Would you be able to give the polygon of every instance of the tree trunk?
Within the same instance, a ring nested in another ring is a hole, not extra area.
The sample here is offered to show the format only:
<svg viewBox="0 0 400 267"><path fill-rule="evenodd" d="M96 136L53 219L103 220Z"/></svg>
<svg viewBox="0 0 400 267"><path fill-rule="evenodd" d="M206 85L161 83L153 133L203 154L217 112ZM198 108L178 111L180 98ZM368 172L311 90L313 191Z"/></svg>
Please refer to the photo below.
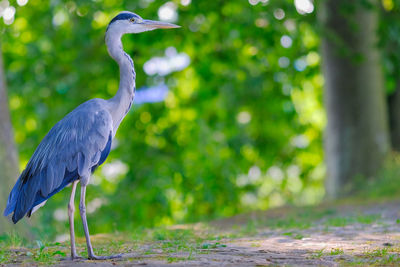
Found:
<svg viewBox="0 0 400 267"><path fill-rule="evenodd" d="M324 0L321 4L318 16L323 28L322 45L323 67L325 82L324 100L327 113L328 122L325 134L325 154L327 166L327 174L326 189L328 198L333 198L351 193L352 188L352 182L356 176L369 177L374 175L381 166L389 149L389 141L387 111L384 96L384 87L381 60L377 46L378 8L361 5L359 1L337 0ZM374 6L377 1L372 1Z"/></svg>
<svg viewBox="0 0 400 267"><path fill-rule="evenodd" d="M2 215L7 203L8 196L18 176L18 162L17 153L13 137L13 133L11 124L7 98L5 77L2 57L2 53L0 52L0 168L1 172L0 179L1 186L0 187L0 234L9 233L15 230L21 236L26 237L30 236L30 230L25 222L17 224L19 226L14 226L7 218ZM1 51L1 45L0 50Z"/></svg>

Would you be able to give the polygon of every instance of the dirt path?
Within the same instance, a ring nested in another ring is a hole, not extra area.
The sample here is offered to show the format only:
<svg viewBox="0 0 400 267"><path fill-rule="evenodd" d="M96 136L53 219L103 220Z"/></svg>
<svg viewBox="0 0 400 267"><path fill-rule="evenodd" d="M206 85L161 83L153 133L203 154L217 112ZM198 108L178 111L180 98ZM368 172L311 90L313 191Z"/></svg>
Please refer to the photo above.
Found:
<svg viewBox="0 0 400 267"><path fill-rule="evenodd" d="M28 253L29 250L20 249L12 252L19 257L10 258L7 265L20 264L28 266L52 263L57 266L112 266L116 265L133 266L253 266L279 265L300 266L317 265L321 266L366 265L400 266L400 202L396 201L382 204L330 206L306 209L283 208L261 213L249 214L215 222L207 226L198 225L188 229L184 226L168 230L179 234L172 236L164 236L158 232L156 240L124 241L113 248L107 247L107 242L97 242L102 248L101 253L106 254L112 252L126 252L122 258L108 261L91 261L85 260L77 261L59 260L65 257L53 253L54 257L48 261L32 260L35 256L34 252ZM47 251L68 251L68 242L59 248L48 247ZM84 253L84 247L80 245L80 251Z"/></svg>

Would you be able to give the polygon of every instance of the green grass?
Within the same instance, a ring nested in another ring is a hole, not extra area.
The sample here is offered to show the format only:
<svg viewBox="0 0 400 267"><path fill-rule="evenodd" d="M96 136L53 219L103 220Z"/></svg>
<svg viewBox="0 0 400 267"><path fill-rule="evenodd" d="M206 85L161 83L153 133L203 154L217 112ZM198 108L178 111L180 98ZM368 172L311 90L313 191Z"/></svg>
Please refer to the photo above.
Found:
<svg viewBox="0 0 400 267"><path fill-rule="evenodd" d="M167 230L169 229L158 229L153 232L152 236L152 240L159 243L156 243L159 247L163 249L163 251L167 253L188 252L192 251L198 247L204 239L201 237L195 234L193 230L187 229Z"/></svg>
<svg viewBox="0 0 400 267"><path fill-rule="evenodd" d="M330 227L345 227L345 226L359 223L360 224L366 225L378 222L381 218L381 216L376 214L357 214L345 216L339 216L337 209L331 208L322 209L318 208L306 207L308 208L299 208L294 211L289 211L285 214L271 218L265 219L252 219L242 226L233 227L233 229L237 234L234 236L228 236L226 237L256 236L260 230L264 228L268 228L272 230L284 230L287 236L291 232L296 232L314 227L323 223L328 231ZM302 235L298 233L297 235L293 234L289 235L296 239L303 239Z"/></svg>
<svg viewBox="0 0 400 267"><path fill-rule="evenodd" d="M292 237L294 239L300 240L304 238L304 236L302 234L293 232L287 232L283 233L283 235Z"/></svg>
<svg viewBox="0 0 400 267"><path fill-rule="evenodd" d="M362 255L358 255L354 257L354 261L347 264L345 265L361 265L384 266L399 266L400 262L400 258L398 255L398 248L391 249L385 248L380 248L373 250L364 252ZM356 264L359 263L361 264Z"/></svg>
<svg viewBox="0 0 400 267"><path fill-rule="evenodd" d="M178 229L156 228L154 229L143 229L132 234L130 239L125 237L128 235L110 236L104 235L92 236L92 240L94 251L97 255L109 255L129 252L130 251L139 251L144 245L149 248L141 251L144 254L155 254L162 250L164 255L159 258L169 262L194 259L193 258L197 251L227 246L214 240L222 239L217 235L199 234L192 229ZM66 258L70 251L69 242L59 243L51 243L37 240L33 243L26 243L16 234L0 236L0 264L5 264L15 262L23 263L28 265L34 263L40 265L49 265L54 264L63 258ZM77 243L77 252L82 257L87 258L87 254L85 242L83 238L78 238ZM169 254L182 252L187 253L188 257L175 257ZM13 248L20 248L27 252L14 252ZM213 241L208 241L207 237L212 237Z"/></svg>
<svg viewBox="0 0 400 267"><path fill-rule="evenodd" d="M10 256L7 250L2 248L1 250L0 248L0 264L9 262L10 260Z"/></svg>
<svg viewBox="0 0 400 267"><path fill-rule="evenodd" d="M400 155L396 154L391 156L389 160L386 162L384 167L376 177L375 179L369 179L367 180L363 177L359 177L354 186L355 190L354 196L355 198L365 200L365 199L372 200L383 200L397 198L400 194Z"/></svg>
<svg viewBox="0 0 400 267"><path fill-rule="evenodd" d="M154 241L175 240L193 239L197 237L192 229L177 229L173 230L165 228L160 228L152 231L152 238Z"/></svg>
<svg viewBox="0 0 400 267"><path fill-rule="evenodd" d="M65 258L66 254L65 247L59 246L62 244L58 243L54 243L44 244L39 240L36 241L37 247L36 249L31 249L28 253L27 251L27 256L31 256L34 261L39 263L48 265L49 264L53 264L58 260L61 258Z"/></svg>
<svg viewBox="0 0 400 267"><path fill-rule="evenodd" d="M214 243L205 243L201 244L200 248L203 249L213 249L217 248L226 247L226 245L224 244L222 244L218 242Z"/></svg>
<svg viewBox="0 0 400 267"><path fill-rule="evenodd" d="M355 255L347 259L339 258L337 262L338 262L340 266L399 266L400 262L400 256L398 256L398 248L380 248L365 252L361 255ZM332 248L329 253L324 253L324 249L318 250L312 253L309 258L314 259L321 259L328 255L333 256L344 255L345 253L343 249L339 248Z"/></svg>
<svg viewBox="0 0 400 267"><path fill-rule="evenodd" d="M337 213L337 210L333 208L327 208L323 209L311 207L303 207L294 209L278 216L271 218L258 218L249 220L243 224L234 226L232 228L237 234L231 234L225 236L228 238L232 238L244 236L253 236L257 234L260 229L267 228L281 230L288 230L292 229L303 230L308 229L313 226L314 226L317 221L323 218L333 216Z"/></svg>
<svg viewBox="0 0 400 267"><path fill-rule="evenodd" d="M389 255L385 257L384 258L379 260L378 263L379 265L383 265L394 264L398 265L400 262L400 258L399 256L395 254L390 254L392 255Z"/></svg>
<svg viewBox="0 0 400 267"><path fill-rule="evenodd" d="M338 248L334 248L333 250L332 248L329 254L330 255L340 255L344 254L344 253L343 249Z"/></svg>
<svg viewBox="0 0 400 267"><path fill-rule="evenodd" d="M292 228L301 229L307 229L311 227L312 225L312 221L311 219L307 219L294 217L288 217L290 218L279 219L272 221L268 222L267 225L268 226L275 229L294 229Z"/></svg>
<svg viewBox="0 0 400 267"><path fill-rule="evenodd" d="M371 252L369 252L365 253L366 256L371 257L382 257L387 255L388 253L388 249L386 248L382 248L384 249L378 249L374 250Z"/></svg>
<svg viewBox="0 0 400 267"><path fill-rule="evenodd" d="M0 235L0 264L10 263L14 258L16 254L11 250L14 249L19 248L23 246L25 242L17 233L13 232L9 234Z"/></svg>
<svg viewBox="0 0 400 267"><path fill-rule="evenodd" d="M318 250L313 253L312 254L310 258L315 259L319 259L325 254L323 253L325 249L324 248L319 250Z"/></svg>
<svg viewBox="0 0 400 267"><path fill-rule="evenodd" d="M357 223L364 224L371 224L379 220L380 219L380 215L353 215L355 216L337 217L333 217L327 218L325 222L325 226L342 227L344 227L348 225Z"/></svg>
<svg viewBox="0 0 400 267"><path fill-rule="evenodd" d="M21 247L24 243L25 242L23 238L16 233L14 232L13 232L9 234L0 235L0 248L3 247L12 247L16 248L17 247Z"/></svg>
<svg viewBox="0 0 400 267"><path fill-rule="evenodd" d="M184 261L188 259L185 257L167 257L167 262L170 263L181 261Z"/></svg>

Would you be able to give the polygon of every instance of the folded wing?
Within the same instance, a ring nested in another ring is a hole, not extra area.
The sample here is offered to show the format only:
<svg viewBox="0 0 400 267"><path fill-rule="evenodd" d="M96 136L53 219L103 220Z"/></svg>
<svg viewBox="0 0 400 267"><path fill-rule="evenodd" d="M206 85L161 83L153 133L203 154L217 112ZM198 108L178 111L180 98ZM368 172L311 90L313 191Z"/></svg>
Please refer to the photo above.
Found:
<svg viewBox="0 0 400 267"><path fill-rule="evenodd" d="M83 104L70 113L55 125L44 138L37 148L29 162L17 181L9 196L7 206L4 212L5 217L14 212L12 219L14 223L18 222L24 215L30 216L37 208L44 204L46 200L72 182L83 177L88 178L95 169L104 162L108 155L111 147L113 125L111 116L107 110L101 108L101 105L94 99Z"/></svg>

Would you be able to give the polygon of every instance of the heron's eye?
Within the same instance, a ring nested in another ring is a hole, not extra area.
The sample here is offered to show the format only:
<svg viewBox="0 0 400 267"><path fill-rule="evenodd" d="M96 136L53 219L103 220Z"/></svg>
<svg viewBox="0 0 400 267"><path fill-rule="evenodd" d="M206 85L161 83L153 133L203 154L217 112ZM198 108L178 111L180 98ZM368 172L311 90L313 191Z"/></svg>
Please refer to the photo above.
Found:
<svg viewBox="0 0 400 267"><path fill-rule="evenodd" d="M130 22L134 23L132 22L135 22L135 18L131 18L130 21Z"/></svg>

